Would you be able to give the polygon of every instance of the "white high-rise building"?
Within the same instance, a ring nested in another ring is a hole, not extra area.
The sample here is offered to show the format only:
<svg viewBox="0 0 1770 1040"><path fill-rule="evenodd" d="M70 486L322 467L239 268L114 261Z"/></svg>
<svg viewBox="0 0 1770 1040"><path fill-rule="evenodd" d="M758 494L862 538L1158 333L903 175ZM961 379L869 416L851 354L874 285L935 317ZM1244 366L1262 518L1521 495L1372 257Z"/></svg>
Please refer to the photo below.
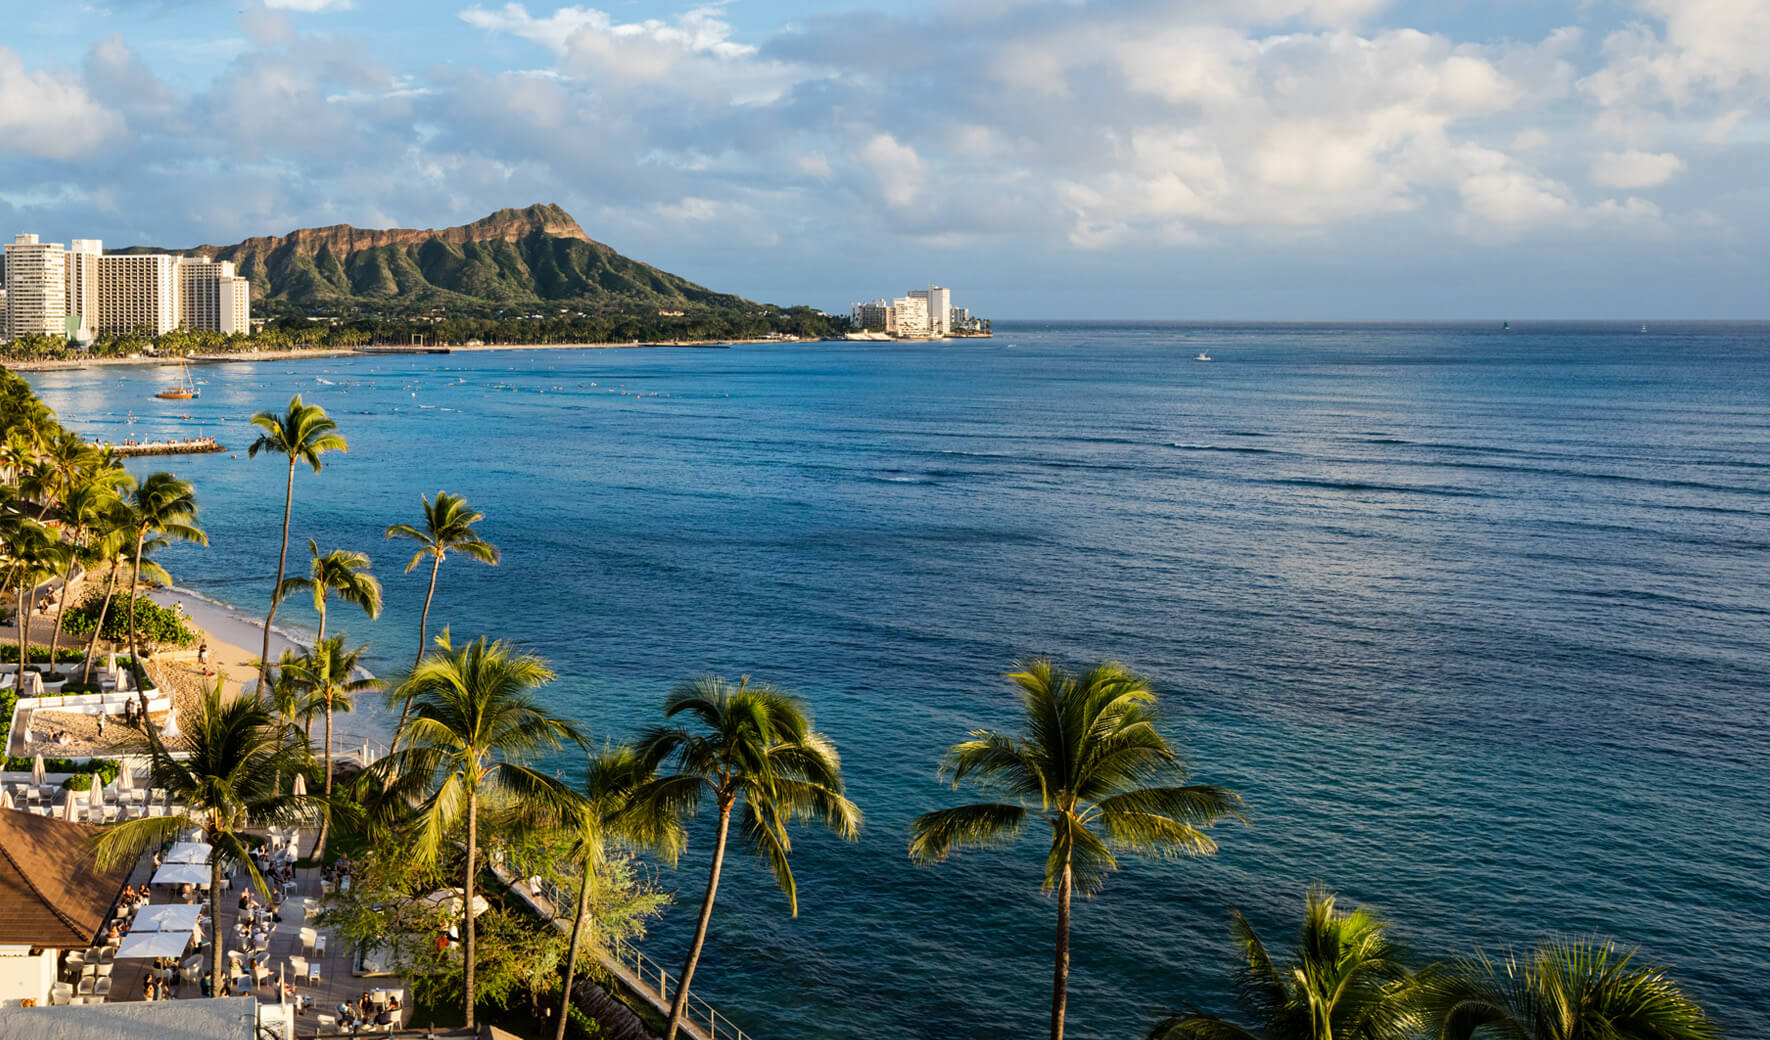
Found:
<svg viewBox="0 0 1770 1040"><path fill-rule="evenodd" d="M217 281L219 324L217 330L226 335L251 333L250 311L250 280L240 277L224 277Z"/></svg>
<svg viewBox="0 0 1770 1040"><path fill-rule="evenodd" d="M187 329L216 331L226 334L249 331L249 286L245 279L236 277L233 262L199 257L178 257L177 266L179 286L179 326ZM242 300L245 304L245 317L240 314Z"/></svg>
<svg viewBox="0 0 1770 1040"><path fill-rule="evenodd" d="M74 239L66 255L65 307L70 329L76 337L87 341L96 330L99 286L99 260L102 255L102 241L92 239Z"/></svg>
<svg viewBox="0 0 1770 1040"><path fill-rule="evenodd" d="M4 284L7 297L5 334L8 339L35 334L58 336L66 334L66 270L65 249L61 243L41 243L37 234L16 234L13 242L4 246L5 268Z"/></svg>
<svg viewBox="0 0 1770 1040"><path fill-rule="evenodd" d="M139 331L151 335L163 334L179 327L180 293L176 258L165 254L113 255L103 255L99 260L98 331L116 334L126 334Z"/></svg>
<svg viewBox="0 0 1770 1040"><path fill-rule="evenodd" d="M931 285L928 289L911 291L909 297L922 300L928 317L929 327L928 335L944 336L950 333L951 290Z"/></svg>
<svg viewBox="0 0 1770 1040"><path fill-rule="evenodd" d="M924 337L930 335L930 323L926 296L912 295L893 300L892 307L895 317L895 331L898 335L906 337Z"/></svg>

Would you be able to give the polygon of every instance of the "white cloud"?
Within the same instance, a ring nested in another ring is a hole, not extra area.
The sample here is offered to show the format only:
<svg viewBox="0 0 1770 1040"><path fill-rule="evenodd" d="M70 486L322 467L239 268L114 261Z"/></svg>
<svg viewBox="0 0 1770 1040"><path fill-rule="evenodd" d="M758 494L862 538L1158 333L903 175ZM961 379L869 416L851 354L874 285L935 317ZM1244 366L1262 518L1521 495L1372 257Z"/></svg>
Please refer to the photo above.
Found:
<svg viewBox="0 0 1770 1040"><path fill-rule="evenodd" d="M914 148L900 142L890 134L879 134L867 141L859 151L859 156L876 177L885 201L893 207L906 207L914 204L926 178L925 165Z"/></svg>
<svg viewBox="0 0 1770 1040"><path fill-rule="evenodd" d="M822 152L810 152L797 155L793 158L793 165L802 173L821 179L827 179L833 176L834 171L827 157Z"/></svg>
<svg viewBox="0 0 1770 1040"><path fill-rule="evenodd" d="M27 70L16 52L0 45L0 140L5 151L18 155L56 159L69 159L94 152L123 133L124 125L121 116L98 103L76 79L43 69Z"/></svg>
<svg viewBox="0 0 1770 1040"><path fill-rule="evenodd" d="M710 199L695 197L685 197L675 203L658 205L653 208L662 217L671 220L702 222L712 220L720 215L721 207L718 203Z"/></svg>
<svg viewBox="0 0 1770 1040"><path fill-rule="evenodd" d="M1610 188L1631 189L1654 187L1663 184L1685 169L1685 162L1673 153L1605 152L1592 165L1590 176L1594 183Z"/></svg>
<svg viewBox="0 0 1770 1040"><path fill-rule="evenodd" d="M332 10L347 10L353 7L353 0L263 0L264 6L269 8L296 11L306 13L314 13Z"/></svg>

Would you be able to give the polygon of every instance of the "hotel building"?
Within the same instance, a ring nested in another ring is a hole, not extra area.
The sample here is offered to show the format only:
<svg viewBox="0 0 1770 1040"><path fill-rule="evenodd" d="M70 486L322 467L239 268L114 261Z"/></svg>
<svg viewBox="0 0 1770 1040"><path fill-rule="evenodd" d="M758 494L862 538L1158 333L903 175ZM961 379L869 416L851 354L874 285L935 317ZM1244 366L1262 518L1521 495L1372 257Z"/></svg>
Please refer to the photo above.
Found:
<svg viewBox="0 0 1770 1040"><path fill-rule="evenodd" d="M950 332L951 293L949 289L933 286L927 289L911 291L908 296L923 301L928 323L928 335L943 336Z"/></svg>
<svg viewBox="0 0 1770 1040"><path fill-rule="evenodd" d="M158 254L104 254L101 240L74 239L70 250L59 243L42 243L35 234L20 234L4 248L5 276L0 281L7 305L0 309L0 339L35 334L70 337L85 342L95 333L160 335L178 328L234 334L250 332L250 281L237 276L232 262Z"/></svg>

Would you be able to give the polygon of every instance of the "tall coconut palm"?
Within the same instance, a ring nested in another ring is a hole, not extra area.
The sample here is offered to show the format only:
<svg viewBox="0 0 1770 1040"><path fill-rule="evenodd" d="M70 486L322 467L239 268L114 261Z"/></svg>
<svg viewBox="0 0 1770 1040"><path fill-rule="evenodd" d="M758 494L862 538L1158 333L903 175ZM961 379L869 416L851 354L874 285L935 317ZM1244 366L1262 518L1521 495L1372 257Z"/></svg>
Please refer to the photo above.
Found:
<svg viewBox="0 0 1770 1040"><path fill-rule="evenodd" d="M267 708L255 698L224 699L220 680L204 693L194 716L183 721L181 736L168 742L150 730L129 751L150 757L152 786L166 790L178 813L131 820L108 826L97 842L97 857L101 866L134 861L145 849L176 840L181 832L197 828L212 848L209 894L211 951L208 967L215 993L221 993L224 934L220 922L223 869L243 868L261 893L269 894L252 861L247 829L294 823L308 818L317 802L280 792L274 778L293 765Z"/></svg>
<svg viewBox="0 0 1770 1040"><path fill-rule="evenodd" d="M1407 1040L1420 1034L1415 978L1405 962L1406 952L1389 937L1387 925L1367 908L1338 912L1333 894L1317 886L1308 892L1306 912L1288 963L1276 963L1241 912L1233 912L1231 930L1245 961L1236 986L1244 1009L1255 1024L1247 1027L1195 1011L1168 1014L1149 1031L1149 1040Z"/></svg>
<svg viewBox="0 0 1770 1040"><path fill-rule="evenodd" d="M101 543L106 530L107 517L111 516L118 501L114 486L93 478L71 486L64 496L59 513L69 549L63 574L62 592L50 645L50 669L56 671L55 660L67 608L72 598L72 585L76 566L93 566L109 555L109 546Z"/></svg>
<svg viewBox="0 0 1770 1040"><path fill-rule="evenodd" d="M434 501L421 497L424 507L424 525L422 529L406 524L395 524L386 528L385 537L411 539L421 544L404 570L409 573L428 557L431 564L428 588L420 620L420 634L414 666L422 659L428 640L427 624L441 564L449 552L457 552L490 565L498 565L500 558L499 550L474 532L473 525L483 519L483 515L469 508L464 498L439 490ZM396 743L410 714L409 701L403 708L394 736Z"/></svg>
<svg viewBox="0 0 1770 1040"><path fill-rule="evenodd" d="M590 895L609 843L616 842L653 852L673 866L685 844L686 834L677 816L654 803L637 805L631 797L635 789L650 779L631 746L612 746L590 756L578 812L566 822L575 838L570 854L580 868L580 882L567 953L561 1003L554 1040L563 1040L572 1002L572 988L589 913Z"/></svg>
<svg viewBox="0 0 1770 1040"><path fill-rule="evenodd" d="M307 711L323 713L325 720L324 797L330 800L333 790L334 762L330 752L333 714L335 710L350 711L355 696L382 689L384 684L373 676L358 675L360 658L367 648L366 644L349 651L344 648L344 634L319 641L312 651L283 666L292 684L304 693ZM312 855L316 858L323 857L329 832L331 813L322 808L319 834Z"/></svg>
<svg viewBox="0 0 1770 1040"><path fill-rule="evenodd" d="M292 512L294 477L297 463L308 463L316 474L324 468L320 457L328 451L348 451L347 441L337 431L337 425L320 406L304 404L300 395L295 395L290 402L287 411L280 415L272 411L260 411L250 421L264 432L247 449L250 458L262 453L284 455L288 463L285 505L277 572L272 588L272 602L264 628L259 677L260 689L269 688L268 672L270 661L270 633L280 598L279 594L285 576L287 549Z"/></svg>
<svg viewBox="0 0 1770 1040"><path fill-rule="evenodd" d="M133 670L138 677L142 667L137 631L136 599L142 572L142 564L150 535L159 546L174 540L208 545L207 534L196 525L197 507L194 491L190 483L167 472L154 472L144 479L133 490L128 500L134 548L128 604L129 614L129 639ZM147 702L144 689L140 693L145 727Z"/></svg>
<svg viewBox="0 0 1770 1040"><path fill-rule="evenodd" d="M29 648L31 620L35 610L35 593L41 583L61 573L70 552L69 547L60 542L45 526L35 520L25 519L8 532L9 554L13 579L16 583L20 686L30 661Z"/></svg>
<svg viewBox="0 0 1770 1040"><path fill-rule="evenodd" d="M129 562L135 541L134 511L127 499L119 498L110 503L94 521L91 549L92 557L109 565L106 586L87 647L82 682L90 683L101 634L124 564ZM169 584L170 576L156 563L151 562L150 555L169 543L158 538L146 541L137 567L143 578Z"/></svg>
<svg viewBox="0 0 1770 1040"><path fill-rule="evenodd" d="M939 862L957 848L999 846L1017 838L1030 815L1044 819L1052 833L1043 889L1055 893L1058 909L1050 1029L1051 1040L1062 1039L1067 1000L1071 903L1074 892L1087 897L1099 891L1118 864L1113 850L1157 854L1167 857L1213 853L1217 845L1203 830L1226 816L1244 819L1241 798L1223 787L1186 784L1185 762L1155 727L1155 695L1146 681L1111 661L1078 675L1040 658L1008 676L1018 685L1026 720L1024 736L980 729L948 751L940 772L956 788L967 779L999 800L928 812L914 820L909 855L917 863Z"/></svg>
<svg viewBox="0 0 1770 1040"><path fill-rule="evenodd" d="M1542 943L1523 960L1509 953L1496 963L1479 952L1452 965L1427 986L1422 1001L1431 1037L1443 1040L1716 1040L1723 1032L1696 1001L1683 991L1662 966L1635 963L1637 950L1623 950L1611 941L1555 939Z"/></svg>
<svg viewBox="0 0 1770 1040"><path fill-rule="evenodd" d="M803 702L767 684L751 684L746 676L735 685L714 676L683 684L670 693L663 708L666 720L685 716L699 728L678 724L653 727L635 745L642 769L659 774L638 787L632 798L638 812L693 815L710 795L717 813L713 855L700 914L667 1024L666 1040L673 1040L681 1022L715 902L733 813L742 802L742 827L752 850L768 863L795 916L799 905L789 859L791 844L786 825L793 820L816 820L847 841L857 838L862 813L845 795L839 756L832 742L814 729Z"/></svg>
<svg viewBox="0 0 1770 1040"><path fill-rule="evenodd" d="M480 815L488 800L515 799L563 820L572 814L576 795L562 781L533 769L528 761L569 741L583 745L584 737L573 724L550 714L532 692L554 675L538 657L483 637L456 649L446 628L397 693L414 704L402 745L374 765L377 778L418 798L413 835L413 852L432 862L439 857L449 835L457 826L465 826L465 856L462 879L466 1025L472 1029L475 1017L476 965L475 925L472 910L477 875Z"/></svg>
<svg viewBox="0 0 1770 1040"><path fill-rule="evenodd" d="M309 592L319 619L317 642L325 641L328 599L334 594L343 602L360 606L371 620L378 617L382 603L382 588L378 580L368 572L371 565L369 557L364 553L339 549L321 555L314 540L309 538L310 572L307 577L289 577L280 582L277 593L278 601L300 592Z"/></svg>

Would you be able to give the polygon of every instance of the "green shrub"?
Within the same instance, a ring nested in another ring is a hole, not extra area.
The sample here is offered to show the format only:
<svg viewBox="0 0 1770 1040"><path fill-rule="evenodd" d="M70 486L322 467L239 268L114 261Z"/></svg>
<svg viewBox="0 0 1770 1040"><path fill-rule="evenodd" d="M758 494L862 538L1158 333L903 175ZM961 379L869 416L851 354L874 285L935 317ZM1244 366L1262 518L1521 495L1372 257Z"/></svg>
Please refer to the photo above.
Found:
<svg viewBox="0 0 1770 1040"><path fill-rule="evenodd" d="M195 633L187 626L179 613L155 603L146 596L139 596L134 600L135 620L138 638L146 645L172 645L187 647L196 641ZM68 608L63 630L75 638L87 640L91 635L103 601L103 593L94 593L77 606ZM115 644L127 643L129 633L129 603L126 597L114 597L106 614L100 637Z"/></svg>
<svg viewBox="0 0 1770 1040"><path fill-rule="evenodd" d="M56 662L76 662L84 660L84 649L63 646L58 648L56 655ZM0 663L16 663L18 656L18 647L15 641L0 644ZM32 645L29 659L33 662L46 663L49 659L49 648ZM64 626L64 635L68 634Z"/></svg>

